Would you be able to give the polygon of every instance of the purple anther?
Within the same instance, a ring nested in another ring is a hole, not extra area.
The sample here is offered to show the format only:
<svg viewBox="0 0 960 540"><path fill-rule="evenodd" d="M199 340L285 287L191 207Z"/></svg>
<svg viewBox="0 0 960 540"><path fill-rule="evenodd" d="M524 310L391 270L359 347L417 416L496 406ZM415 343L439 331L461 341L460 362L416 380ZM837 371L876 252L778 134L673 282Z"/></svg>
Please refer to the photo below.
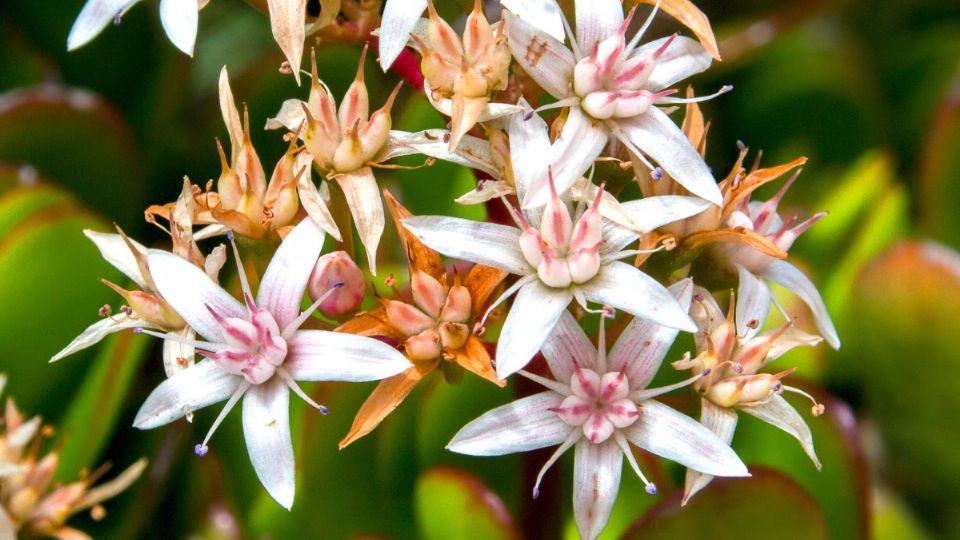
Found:
<svg viewBox="0 0 960 540"><path fill-rule="evenodd" d="M197 444L194 449L196 455L200 457L204 457L207 455L209 448L205 445L201 443L202 444Z"/></svg>

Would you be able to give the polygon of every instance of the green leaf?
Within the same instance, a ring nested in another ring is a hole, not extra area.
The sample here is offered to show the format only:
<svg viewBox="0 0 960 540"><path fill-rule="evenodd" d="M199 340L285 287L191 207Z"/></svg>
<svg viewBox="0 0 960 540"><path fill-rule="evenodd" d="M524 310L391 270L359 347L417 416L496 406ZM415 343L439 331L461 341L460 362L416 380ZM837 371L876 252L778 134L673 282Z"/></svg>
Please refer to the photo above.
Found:
<svg viewBox="0 0 960 540"><path fill-rule="evenodd" d="M680 492L662 502L645 514L622 538L644 540L695 538L708 537L714 540L767 540L774 537L780 540L814 540L831 538L822 513L815 500L800 486L785 475L768 469L751 468L752 478L716 479L703 491L693 498L686 507L680 508Z"/></svg>
<svg viewBox="0 0 960 540"><path fill-rule="evenodd" d="M0 162L31 164L44 176L76 193L84 202L123 223L131 223L139 215L143 197L143 180L141 166L126 123L114 108L89 91L60 86L49 85L12 91L0 95L6 105L0 113Z"/></svg>
<svg viewBox="0 0 960 540"><path fill-rule="evenodd" d="M145 336L136 337L132 332L126 331L109 337L98 349L98 353L75 397L67 408L67 415L60 426L59 434L63 443L56 477L65 482L77 477L82 468L93 470L99 457L117 426L121 411L133 382L145 357L152 339ZM132 429L124 424L120 429Z"/></svg>
<svg viewBox="0 0 960 540"><path fill-rule="evenodd" d="M513 520L500 498L476 477L464 471L450 467L437 467L425 471L418 480L415 491L417 520L422 538L426 540L467 540L477 538L492 539L520 539L520 534Z"/></svg>

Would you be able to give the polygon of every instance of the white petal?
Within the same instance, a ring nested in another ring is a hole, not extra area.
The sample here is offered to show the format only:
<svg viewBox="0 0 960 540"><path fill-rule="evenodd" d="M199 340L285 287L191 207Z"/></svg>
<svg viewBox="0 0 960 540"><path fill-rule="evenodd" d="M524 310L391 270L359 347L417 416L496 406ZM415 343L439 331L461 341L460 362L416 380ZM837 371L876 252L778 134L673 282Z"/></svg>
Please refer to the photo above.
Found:
<svg viewBox="0 0 960 540"><path fill-rule="evenodd" d="M445 255L463 260L495 267L511 273L521 275L532 271L519 249L520 230L514 227L442 216L415 216L403 219L403 225L415 236L431 248Z"/></svg>
<svg viewBox="0 0 960 540"><path fill-rule="evenodd" d="M552 166L554 182L558 194L563 195L590 167L606 145L609 139L606 128L584 114L579 107L571 107L569 114L560 135L551 147L546 163ZM523 202L523 208L540 207L547 203L550 193L547 175L539 176L539 182L531 183ZM526 159L536 159L536 155L519 156Z"/></svg>
<svg viewBox="0 0 960 540"><path fill-rule="evenodd" d="M171 377L190 366L194 365L195 353L195 347L191 344L183 343L181 339L191 340L195 339L196 335L194 331L189 327L185 327L184 329L167 333L168 337L174 339L165 339L163 342L162 355L164 371L167 377Z"/></svg>
<svg viewBox="0 0 960 540"><path fill-rule="evenodd" d="M297 191L302 205L310 218L326 232L339 242L342 238L340 231L327 205L329 198L329 187L323 180L319 189L313 182L311 175L312 166L309 162L313 159L307 152L302 151L295 160L295 171L305 167L297 185ZM301 158L305 163L301 164Z"/></svg>
<svg viewBox="0 0 960 540"><path fill-rule="evenodd" d="M379 31L379 59L381 67L385 72L391 66L408 42L410 34L427 5L427 0L387 0L384 10Z"/></svg>
<svg viewBox="0 0 960 540"><path fill-rule="evenodd" d="M95 244L104 259L132 280L142 289L146 290L147 286L146 281L140 270L136 259L127 244L119 234L109 233L102 233L90 230L83 230L84 234ZM131 244L145 256L147 249L143 245L131 239Z"/></svg>
<svg viewBox="0 0 960 540"><path fill-rule="evenodd" d="M140 0L88 0L82 9L72 27L67 39L67 50L71 51L84 45L90 41L112 22L117 15L127 10Z"/></svg>
<svg viewBox="0 0 960 540"><path fill-rule="evenodd" d="M307 283L322 249L325 236L324 232L311 218L302 220L285 238L273 256L261 280L257 296L257 306L270 312L282 331L300 315L300 308Z"/></svg>
<svg viewBox="0 0 960 540"><path fill-rule="evenodd" d="M678 183L694 194L718 205L722 204L722 197L713 176L702 158L677 125L662 111L656 107L652 107L644 113L633 118L621 120L618 124L630 144L636 147L651 158Z"/></svg>
<svg viewBox="0 0 960 540"><path fill-rule="evenodd" d="M497 375L500 379L505 379L510 375L525 367L541 347L573 297L569 289L557 289L549 287L537 279L521 287L516 296L502 328L498 342L495 360Z"/></svg>
<svg viewBox="0 0 960 540"><path fill-rule="evenodd" d="M506 180L485 180L479 184L476 188L469 191L455 200L458 204L465 205L481 204L493 199L514 194L516 189Z"/></svg>
<svg viewBox="0 0 960 540"><path fill-rule="evenodd" d="M617 33L624 22L623 9L619 0L576 0L575 4L576 24L576 35L581 54L587 56L592 54L598 42Z"/></svg>
<svg viewBox="0 0 960 540"><path fill-rule="evenodd" d="M778 358L793 348L800 346L815 346L824 340L821 336L807 333L795 327L790 327L780 337L776 339L768 352L764 364L768 363Z"/></svg>
<svg viewBox="0 0 960 540"><path fill-rule="evenodd" d="M684 36L677 36L658 60L645 86L649 89L655 91L671 87L678 82L707 69L712 64L712 58L699 42ZM645 44L638 48L632 56L650 54L661 47L669 37L665 37Z"/></svg>
<svg viewBox="0 0 960 540"><path fill-rule="evenodd" d="M621 251L628 245L638 239L640 234L634 230L609 220L603 220L602 225L603 229L602 233L603 243L600 251L601 257Z"/></svg>
<svg viewBox="0 0 960 540"><path fill-rule="evenodd" d="M702 405L700 423L720 438L720 440L729 445L733 438L737 423L737 415L735 410L717 406L708 400L701 399ZM690 498L709 484L715 476L691 469L687 469L682 503L685 504Z"/></svg>
<svg viewBox="0 0 960 540"><path fill-rule="evenodd" d="M575 319L568 311L565 310L542 346L541 350L555 379L562 382L569 382L575 369L574 360L582 367L590 369L595 369L597 350Z"/></svg>
<svg viewBox="0 0 960 540"><path fill-rule="evenodd" d="M582 538L592 540L598 536L608 521L612 508L618 494L621 475L623 452L612 438L601 444L594 444L585 439L580 440L575 446L573 500L574 512L578 532Z"/></svg>
<svg viewBox="0 0 960 540"><path fill-rule="evenodd" d="M588 300L623 310L637 317L648 319L661 325L695 333L696 326L687 313L668 290L655 280L631 265L618 261L612 261L603 265L595 278L580 286Z"/></svg>
<svg viewBox="0 0 960 540"><path fill-rule="evenodd" d="M224 123L227 128L231 145L231 163L235 162L239 153L244 140L243 128L229 81L228 68L224 65L221 70L219 77L218 88L219 102Z"/></svg>
<svg viewBox="0 0 960 540"><path fill-rule="evenodd" d="M698 214L713 206L709 201L699 197L666 195L646 197L638 200L621 203L621 208L640 229L644 233L649 232L663 225Z"/></svg>
<svg viewBox="0 0 960 540"><path fill-rule="evenodd" d="M500 176L500 172L491 152L490 145L486 140L468 135L462 137L456 151L450 152L447 140L449 136L449 130L437 129L430 129L418 132L391 131L387 142L383 150L373 160L377 162L382 162L397 157L415 154L420 154L485 172L495 178Z"/></svg>
<svg viewBox="0 0 960 540"><path fill-rule="evenodd" d="M742 410L786 432L796 438L800 443L802 447L818 469L822 468L814 450L812 434L807 424L799 413L781 396L775 396L761 405L740 407Z"/></svg>
<svg viewBox="0 0 960 540"><path fill-rule="evenodd" d="M354 382L378 380L398 374L410 368L411 364L402 354L392 347L376 339L348 334L317 330L302 330L297 332L287 341L288 354L284 367L295 380L310 381L345 381Z"/></svg>
<svg viewBox="0 0 960 540"><path fill-rule="evenodd" d="M783 286L798 295L812 310L817 327L827 342L837 350L840 346L840 341L835 328L825 305L815 285L798 268L783 260L775 260L761 272L762 276Z"/></svg>
<svg viewBox="0 0 960 540"><path fill-rule="evenodd" d="M460 429L447 446L449 450L463 454L479 456L492 456L533 450L559 444L566 438L572 428L561 420L556 413L547 409L560 407L563 397L555 392L547 391L517 400L489 411Z"/></svg>
<svg viewBox="0 0 960 540"><path fill-rule="evenodd" d="M226 234L228 230L226 226L219 224L213 224L203 228L194 234L194 240L197 241L203 240L217 236Z"/></svg>
<svg viewBox="0 0 960 540"><path fill-rule="evenodd" d="M718 476L749 476L746 467L727 443L701 424L669 407L653 400L641 402L640 415L636 422L623 431L631 443L653 453L699 471Z"/></svg>
<svg viewBox="0 0 960 540"><path fill-rule="evenodd" d="M203 360L167 379L151 392L139 410L134 421L134 427L141 429L151 429L171 422L193 411L227 399L242 382L244 377L228 373L209 360Z"/></svg>
<svg viewBox="0 0 960 540"><path fill-rule="evenodd" d="M306 12L307 0L267 0L268 7L273 36L276 42L284 53L291 68L297 84L300 85L300 69L305 38Z"/></svg>
<svg viewBox="0 0 960 540"><path fill-rule="evenodd" d="M289 390L279 377L275 377L266 383L252 386L246 393L243 399L242 418L244 437L252 465L259 479L266 490L280 505L289 510L293 503L295 488L295 467L289 420Z"/></svg>
<svg viewBox="0 0 960 540"><path fill-rule="evenodd" d="M297 133L301 126L305 125L306 116L302 106L306 103L298 99L287 99L282 104L280 109L275 117L267 119L264 129L268 130L272 130L284 128L291 132Z"/></svg>
<svg viewBox="0 0 960 540"><path fill-rule="evenodd" d="M143 319L133 319L121 313L115 316L107 317L91 325L72 341L62 350L52 357L50 361L54 362L74 353L99 343L103 338L112 333L131 328L142 327L146 327L151 324Z"/></svg>
<svg viewBox="0 0 960 540"><path fill-rule="evenodd" d="M537 113L527 117L527 113L514 115L510 120L508 127L510 155L514 156L511 161L518 197L523 200L526 194L534 183L543 181L547 173L547 163L540 159L533 159L532 156L548 156L551 144L549 137L548 128L544 120ZM526 106L527 102L521 98L521 103Z"/></svg>
<svg viewBox="0 0 960 540"><path fill-rule="evenodd" d="M738 263L736 266L739 274L739 285L736 302L736 315L737 335L744 339L750 339L758 333L766 320L770 309L772 295L768 285Z"/></svg>
<svg viewBox="0 0 960 540"><path fill-rule="evenodd" d="M505 32L514 58L523 70L527 73L545 90L558 99L572 95L571 85L575 60L572 52L559 40L509 12L504 12L503 19L506 26Z"/></svg>
<svg viewBox="0 0 960 540"><path fill-rule="evenodd" d="M640 317L633 319L623 331L608 355L608 370L613 371L623 371L634 389L644 388L651 382L678 333L677 329L665 327ZM668 289L685 311L689 310L693 291L693 281L688 278L673 285Z"/></svg>
<svg viewBox="0 0 960 540"><path fill-rule="evenodd" d="M206 275L204 271L183 259L168 252L152 249L148 253L148 267L160 294L181 317L204 338L212 342L223 342L221 327L207 309L207 305L223 317L245 317L247 312L245 307Z"/></svg>
<svg viewBox="0 0 960 540"><path fill-rule="evenodd" d="M353 172L336 175L336 179L344 194L360 238L367 254L368 262L371 274L376 275L376 255L379 243L385 225L383 206L376 180L370 167L364 167Z"/></svg>
<svg viewBox="0 0 960 540"><path fill-rule="evenodd" d="M193 55L198 25L198 5L196 0L160 0L160 16L162 25L169 39L178 49L191 56Z"/></svg>
<svg viewBox="0 0 960 540"><path fill-rule="evenodd" d="M562 41L566 38L562 19L563 15L555 0L501 0L501 5L508 9L519 18L556 39Z"/></svg>
<svg viewBox="0 0 960 540"><path fill-rule="evenodd" d="M523 110L523 106L504 103L497 103L493 102L486 105L477 119L478 123L513 115ZM427 98L434 107L444 115L450 117L452 116L453 100L448 98L433 99L433 93L427 92Z"/></svg>

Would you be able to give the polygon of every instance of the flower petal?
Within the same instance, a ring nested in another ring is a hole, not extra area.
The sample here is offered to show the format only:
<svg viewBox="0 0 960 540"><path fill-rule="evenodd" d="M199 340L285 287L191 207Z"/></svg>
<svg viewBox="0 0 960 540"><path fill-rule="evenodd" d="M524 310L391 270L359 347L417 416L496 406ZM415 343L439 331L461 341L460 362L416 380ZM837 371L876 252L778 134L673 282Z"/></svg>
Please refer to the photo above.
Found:
<svg viewBox="0 0 960 540"><path fill-rule="evenodd" d="M632 444L658 455L696 470L717 476L749 476L746 467L727 443L701 424L669 407L653 400L648 400L640 403L640 415L635 423L623 431Z"/></svg>
<svg viewBox="0 0 960 540"><path fill-rule="evenodd" d="M501 5L509 10L519 18L556 39L562 41L566 38L562 19L563 15L555 0L502 0Z"/></svg>
<svg viewBox="0 0 960 540"><path fill-rule="evenodd" d="M678 333L677 329L665 327L643 318L633 319L623 331L610 351L607 359L609 371L623 371L634 389L644 388L651 382ZM693 281L688 278L667 288L685 311L689 310L693 292Z"/></svg>
<svg viewBox="0 0 960 540"><path fill-rule="evenodd" d="M621 203L621 208L640 229L644 233L649 232L663 225L698 214L713 206L710 202L700 197L666 195L647 197L637 200Z"/></svg>
<svg viewBox="0 0 960 540"><path fill-rule="evenodd" d="M576 0L575 4L576 26L576 38L582 55L587 56L593 54L597 44L604 39L618 33L624 21L623 9L619 0Z"/></svg>
<svg viewBox="0 0 960 540"><path fill-rule="evenodd" d="M229 81L228 71L225 64L221 70L219 78L218 87L219 102L224 123L227 128L231 145L231 163L235 163L237 159L242 145L244 141L244 131Z"/></svg>
<svg viewBox="0 0 960 540"><path fill-rule="evenodd" d="M242 420L244 436L251 463L259 479L266 490L280 505L289 510L292 506L295 492L295 467L289 420L289 389L279 377L275 377L266 383L252 386L243 397Z"/></svg>
<svg viewBox="0 0 960 540"><path fill-rule="evenodd" d="M746 340L755 336L760 330L767 318L770 309L772 294L768 285L738 263L736 266L739 274L739 286L737 294L736 315L737 335Z"/></svg>
<svg viewBox="0 0 960 540"><path fill-rule="evenodd" d="M67 50L72 51L86 44L95 37L120 14L127 10L140 0L88 0L75 21L67 38Z"/></svg>
<svg viewBox="0 0 960 540"><path fill-rule="evenodd" d="M587 299L591 301L612 306L625 311L637 317L648 319L660 325L691 332L696 332L696 326L687 313L668 290L655 280L631 265L618 261L612 261L603 265L595 278L580 286Z"/></svg>
<svg viewBox="0 0 960 540"><path fill-rule="evenodd" d="M571 85L575 60L572 52L560 41L510 12L504 12L503 17L507 39L515 60L525 72L529 74L543 89L558 99L572 95Z"/></svg>
<svg viewBox="0 0 960 540"><path fill-rule="evenodd" d="M548 409L559 407L563 399L561 395L551 391L547 391L517 400L489 411L469 423L458 431L446 448L457 453L478 456L495 456L538 449L559 444L565 440L572 428L561 420L557 414Z"/></svg>
<svg viewBox="0 0 960 540"><path fill-rule="evenodd" d="M651 5L660 4L660 9L668 14L686 26L696 34L702 44L717 61L721 59L715 37L708 19L704 13L688 0L640 0Z"/></svg>
<svg viewBox="0 0 960 540"><path fill-rule="evenodd" d="M692 145L677 125L662 111L656 107L652 107L644 113L629 119L625 119L618 122L628 143L649 156L677 182L694 194L718 205L722 204L722 197L716 182L700 154Z"/></svg>
<svg viewBox="0 0 960 540"><path fill-rule="evenodd" d="M427 6L427 0L387 0L382 17L379 32L379 61L383 71L387 71L405 47L409 39L409 35Z"/></svg>
<svg viewBox="0 0 960 540"><path fill-rule="evenodd" d="M826 307L816 287L808 277L801 272L798 268L783 260L775 260L759 274L762 276L777 283L797 294L811 308L818 329L828 343L835 349L840 349L840 340Z"/></svg>
<svg viewBox="0 0 960 540"><path fill-rule="evenodd" d="M193 365L196 354L194 345L186 343L180 340L195 340L196 334L189 326L182 329L166 333L168 339L163 340L162 355L164 371L168 378L183 370Z"/></svg>
<svg viewBox="0 0 960 540"><path fill-rule="evenodd" d="M323 247L325 236L324 232L312 218L302 220L285 238L273 256L261 280L257 296L257 306L270 312L277 323L282 332L286 332L289 324L298 318L307 283Z"/></svg>
<svg viewBox="0 0 960 540"><path fill-rule="evenodd" d="M329 196L329 189L326 183L322 183L319 190L313 182L311 176L311 166L308 162L298 181L297 190L301 203L310 218L326 232L339 242L342 238L340 231L327 205L327 200ZM302 156L308 161L313 158L304 151L297 156L295 163L296 170L300 170L299 165Z"/></svg>
<svg viewBox="0 0 960 540"><path fill-rule="evenodd" d="M109 334L130 328L145 327L151 326L149 322L141 318L133 319L122 313L115 316L107 317L91 325L72 341L63 349L51 358L50 362L54 362L81 350L85 349L98 343Z"/></svg>
<svg viewBox="0 0 960 540"><path fill-rule="evenodd" d="M267 0L272 32L274 38L286 57L298 86L300 82L300 69L305 37L305 21L307 0Z"/></svg>
<svg viewBox="0 0 960 540"><path fill-rule="evenodd" d="M152 249L148 253L148 266L158 291L172 308L193 328L204 338L213 342L222 342L221 328L208 309L208 306L223 317L246 317L247 311L245 307L206 275L204 271L183 259L168 252Z"/></svg>
<svg viewBox="0 0 960 540"><path fill-rule="evenodd" d="M236 390L243 380L242 376L230 374L209 360L203 360L167 379L151 392L137 413L133 426L139 429L151 429L171 422L191 412L226 399Z"/></svg>
<svg viewBox="0 0 960 540"><path fill-rule="evenodd" d="M622 466L623 452L612 438L601 444L594 444L583 438L575 445L573 498L574 514L578 532L583 539L594 539L600 534L608 520L619 489Z"/></svg>
<svg viewBox="0 0 960 540"><path fill-rule="evenodd" d="M547 165L551 165L556 191L562 196L590 167L603 150L609 139L606 129L590 118L578 107L571 107L567 119L559 136L553 144L547 157ZM545 172L530 183L522 204L523 208L538 208L546 204L550 196L548 177Z"/></svg>
<svg viewBox="0 0 960 540"><path fill-rule="evenodd" d="M574 296L568 289L557 289L549 287L536 279L520 288L503 325L498 342L495 361L497 374L502 380L525 367L541 347Z"/></svg>
<svg viewBox="0 0 960 540"><path fill-rule="evenodd" d="M814 463L819 471L821 464L815 453L811 431L801 415L781 396L774 396L763 404L740 407L740 409L782 430L796 438L800 443L803 449Z"/></svg>
<svg viewBox="0 0 960 540"><path fill-rule="evenodd" d="M532 272L519 249L520 230L515 227L442 216L414 216L403 220L404 227L428 246L447 256L495 267L517 275Z"/></svg>
<svg viewBox="0 0 960 540"><path fill-rule="evenodd" d="M385 219L380 195L372 169L368 167L364 167L353 172L336 175L337 182L342 189L362 243L367 253L368 263L372 275L376 275L376 254L380 239L384 229Z"/></svg>
<svg viewBox="0 0 960 540"><path fill-rule="evenodd" d="M196 0L161 0L159 8L162 26L171 42L179 49L188 55L193 57L198 25L198 5Z"/></svg>
<svg viewBox="0 0 960 540"><path fill-rule="evenodd" d="M718 406L706 399L701 399L701 412L700 423L720 438L720 440L729 445L733 438L737 423L737 415L735 410ZM715 476L687 468L682 504L686 504L690 498L709 484Z"/></svg>
<svg viewBox="0 0 960 540"><path fill-rule="evenodd" d="M711 66L712 60L710 53L706 51L702 45L695 40L682 36L676 36L657 61L653 70L644 86L653 91L668 88L691 76L704 71ZM639 47L632 56L638 56L652 54L662 46L671 37L666 37L645 44Z"/></svg>
<svg viewBox="0 0 960 540"><path fill-rule="evenodd" d="M518 197L523 200L527 192L537 182L542 182L542 178L546 175L546 164L537 159L521 159L521 156L545 156L549 154L551 145L549 137L549 129L543 118L529 109L529 104L521 98L521 104L527 110L522 114L517 114L510 118L507 130L509 138L510 155L518 158L510 160Z"/></svg>
<svg viewBox="0 0 960 540"><path fill-rule="evenodd" d="M416 154L420 154L485 172L495 178L501 175L491 152L490 145L487 141L477 137L466 135L462 137L456 149L452 153L448 148L449 131L441 129L431 129L418 132L391 131L384 149L373 160L377 162L382 162L397 157Z"/></svg>
<svg viewBox="0 0 960 540"><path fill-rule="evenodd" d="M141 272L136 258L123 238L119 234L98 232L87 229L82 232L94 243L104 259L128 277L142 289L147 289L147 281ZM131 239L128 239L133 246L143 254L146 254L147 250L143 245Z"/></svg>
<svg viewBox="0 0 960 540"><path fill-rule="evenodd" d="M318 330L302 330L294 333L287 342L288 354L284 367L295 380L308 381L345 381L354 382L378 380L398 374L409 368L411 364L399 351L376 339L356 335Z"/></svg>
<svg viewBox="0 0 960 540"><path fill-rule="evenodd" d="M420 380L437 367L436 363L422 363L409 368L403 372L383 380L379 383L357 412L349 432L338 444L341 449L374 430L392 411L396 409L409 394Z"/></svg>
<svg viewBox="0 0 960 540"><path fill-rule="evenodd" d="M541 351L546 360L555 380L569 382L575 370L574 359L582 368L595 369L597 350L573 316L565 310L542 346Z"/></svg>

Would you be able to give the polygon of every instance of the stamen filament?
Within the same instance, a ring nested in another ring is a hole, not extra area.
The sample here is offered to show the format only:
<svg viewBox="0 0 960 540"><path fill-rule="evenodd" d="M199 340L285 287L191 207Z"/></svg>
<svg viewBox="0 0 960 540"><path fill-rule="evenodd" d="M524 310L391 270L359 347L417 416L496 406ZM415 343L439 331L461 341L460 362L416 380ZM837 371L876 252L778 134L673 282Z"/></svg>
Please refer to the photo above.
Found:
<svg viewBox="0 0 960 540"><path fill-rule="evenodd" d="M724 85L716 92L712 94L690 98L668 97L664 97L657 99L657 103L678 104L696 103L709 100L715 98L732 90L734 86L730 85Z"/></svg>
<svg viewBox="0 0 960 540"><path fill-rule="evenodd" d="M645 20L641 27L626 46L621 54L623 58L628 58L633 50L637 45L651 24L660 7L661 0L657 0L651 12Z"/></svg>
<svg viewBox="0 0 960 540"><path fill-rule="evenodd" d="M527 378L542 385L543 386L564 396L572 394L572 390L569 385L540 376L525 370L519 370L518 373Z"/></svg>
<svg viewBox="0 0 960 540"><path fill-rule="evenodd" d="M202 442L195 447L195 453L201 457L205 456L208 450L207 444L215 431L230 411L249 388L252 384L246 381L242 381L230 397L209 430Z"/></svg>
<svg viewBox="0 0 960 540"><path fill-rule="evenodd" d="M618 430L614 432L614 439L624 454L634 471L645 485L645 489L647 493L653 495L657 493L656 485L645 477L640 469L630 446L626 438L621 431Z"/></svg>
<svg viewBox="0 0 960 540"><path fill-rule="evenodd" d="M310 405L317 409L320 413L326 416L329 414L329 410L324 406L317 403L307 395L286 370L281 367L275 371L293 392Z"/></svg>
<svg viewBox="0 0 960 540"><path fill-rule="evenodd" d="M536 479L532 494L533 498L539 497L539 488L542 478L552 465L558 460L560 456L580 439L582 430L577 427L574 427L563 442L544 464L540 470Z"/></svg>
<svg viewBox="0 0 960 540"><path fill-rule="evenodd" d="M490 313L508 298L519 290L523 286L537 278L537 274L535 273L524 275L510 287L503 292L490 306L486 311L480 321L475 324L477 328L483 327Z"/></svg>
<svg viewBox="0 0 960 540"><path fill-rule="evenodd" d="M328 297L345 284L344 282L340 281L334 283L330 288L305 310L281 332L281 336L284 340L289 339L292 335L314 312Z"/></svg>
<svg viewBox="0 0 960 540"><path fill-rule="evenodd" d="M243 293L249 304L253 302L249 300L253 298L249 284L235 240L232 229L227 231L227 236L234 254L238 268L238 276L240 280Z"/></svg>
<svg viewBox="0 0 960 540"><path fill-rule="evenodd" d="M133 329L133 333L144 334L159 338L194 347L194 348L216 353L226 348L224 344L213 343L185 338L172 333L166 334L138 327Z"/></svg>
<svg viewBox="0 0 960 540"><path fill-rule="evenodd" d="M694 383L702 378L707 376L711 373L711 369L709 368L702 371L698 374L685 380L673 384L655 388L642 389L631 393L629 397L635 401L644 401L652 398L689 385Z"/></svg>
<svg viewBox="0 0 960 540"><path fill-rule="evenodd" d="M821 416L825 411L825 406L817 401L812 395L798 388L790 386L784 385L782 387L782 391L791 392L805 397L813 403L813 407L811 409L811 413L815 416Z"/></svg>

